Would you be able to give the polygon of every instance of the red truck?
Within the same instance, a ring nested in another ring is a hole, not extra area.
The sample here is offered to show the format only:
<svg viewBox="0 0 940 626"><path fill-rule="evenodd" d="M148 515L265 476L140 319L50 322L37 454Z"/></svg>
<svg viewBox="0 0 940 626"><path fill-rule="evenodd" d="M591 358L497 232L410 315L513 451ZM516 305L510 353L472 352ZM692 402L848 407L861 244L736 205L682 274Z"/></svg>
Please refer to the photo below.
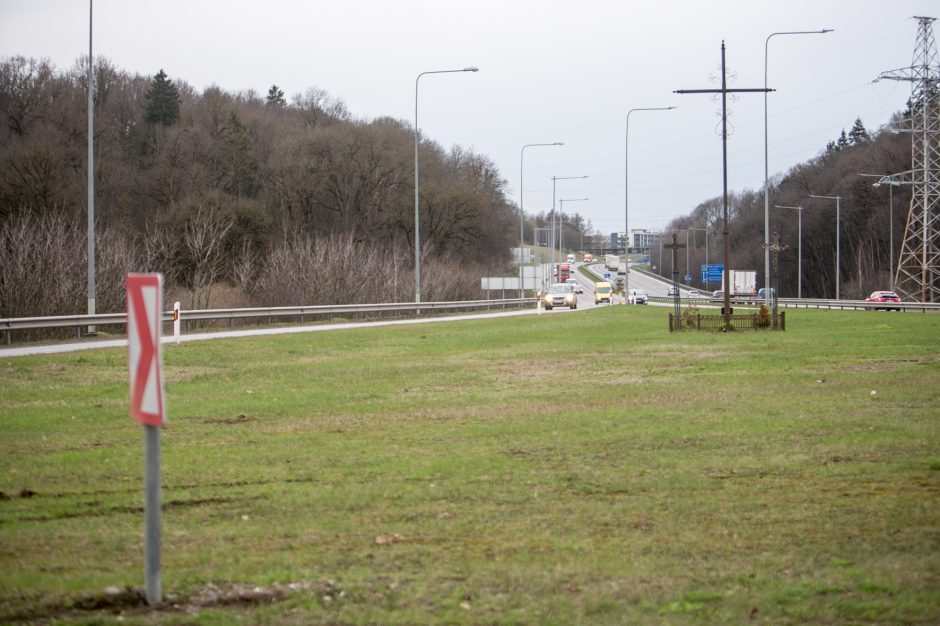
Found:
<svg viewBox="0 0 940 626"><path fill-rule="evenodd" d="M559 265L558 270L558 277L557 282L563 283L567 281L571 276L571 265L564 263Z"/></svg>

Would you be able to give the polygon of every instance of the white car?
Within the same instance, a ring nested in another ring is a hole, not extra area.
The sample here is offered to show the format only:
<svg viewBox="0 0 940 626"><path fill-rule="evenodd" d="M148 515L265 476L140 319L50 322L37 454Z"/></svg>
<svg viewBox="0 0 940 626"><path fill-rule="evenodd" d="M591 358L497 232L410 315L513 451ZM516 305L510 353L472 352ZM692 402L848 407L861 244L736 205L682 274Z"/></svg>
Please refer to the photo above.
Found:
<svg viewBox="0 0 940 626"><path fill-rule="evenodd" d="M630 304L648 304L648 296L646 292L640 289L630 289L629 295L628 299Z"/></svg>
<svg viewBox="0 0 940 626"><path fill-rule="evenodd" d="M573 278L569 278L566 282L571 287L573 292L577 294L583 294L583 287L579 284L577 280Z"/></svg>

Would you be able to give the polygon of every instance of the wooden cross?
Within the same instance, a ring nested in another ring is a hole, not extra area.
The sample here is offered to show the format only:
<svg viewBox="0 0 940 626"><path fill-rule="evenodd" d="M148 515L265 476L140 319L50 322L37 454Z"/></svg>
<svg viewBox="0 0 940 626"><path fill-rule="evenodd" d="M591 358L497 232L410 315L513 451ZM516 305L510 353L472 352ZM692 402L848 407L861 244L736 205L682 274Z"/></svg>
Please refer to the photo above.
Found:
<svg viewBox="0 0 940 626"><path fill-rule="evenodd" d="M672 233L672 243L663 245L664 248L672 251L672 270L673 278L674 300L675 320L679 319L680 310L679 303L679 295L677 262L678 250L686 248L686 244L680 244L677 240L677 233Z"/></svg>

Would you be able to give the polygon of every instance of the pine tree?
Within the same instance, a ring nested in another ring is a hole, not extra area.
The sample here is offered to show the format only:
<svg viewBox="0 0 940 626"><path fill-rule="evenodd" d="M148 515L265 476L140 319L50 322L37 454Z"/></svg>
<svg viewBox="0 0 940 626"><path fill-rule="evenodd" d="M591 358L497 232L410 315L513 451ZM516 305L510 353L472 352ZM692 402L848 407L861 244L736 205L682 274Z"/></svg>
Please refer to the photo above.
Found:
<svg viewBox="0 0 940 626"><path fill-rule="evenodd" d="M837 141L837 150L843 150L849 147L850 145L847 135L844 129L843 129Z"/></svg>
<svg viewBox="0 0 940 626"><path fill-rule="evenodd" d="M146 113L146 121L153 124L158 123L168 126L178 121L180 112L180 100L178 88L168 78L166 74L162 68L154 78L151 86L146 95L147 102Z"/></svg>
<svg viewBox="0 0 940 626"><path fill-rule="evenodd" d="M276 84L271 86L266 97L267 101L267 105L271 106L284 107L286 104L286 100L284 96L284 93Z"/></svg>
<svg viewBox="0 0 940 626"><path fill-rule="evenodd" d="M226 134L227 158L227 175L224 184L225 191L235 196L244 196L253 197L257 190L258 162L254 155L251 136L249 130L242 122L236 113L231 111Z"/></svg>
<svg viewBox="0 0 940 626"><path fill-rule="evenodd" d="M871 139L860 118L857 118L849 133L849 140L852 146L856 146L867 142Z"/></svg>

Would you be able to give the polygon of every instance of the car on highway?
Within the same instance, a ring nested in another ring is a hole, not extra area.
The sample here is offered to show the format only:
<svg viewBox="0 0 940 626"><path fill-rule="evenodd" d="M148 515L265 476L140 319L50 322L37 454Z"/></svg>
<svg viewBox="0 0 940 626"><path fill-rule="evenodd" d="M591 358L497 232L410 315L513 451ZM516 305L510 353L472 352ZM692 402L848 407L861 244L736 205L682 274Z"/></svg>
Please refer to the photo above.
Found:
<svg viewBox="0 0 940 626"><path fill-rule="evenodd" d="M583 294L583 288L577 280L573 278L569 278L566 282L571 287L573 292L577 294Z"/></svg>
<svg viewBox="0 0 940 626"><path fill-rule="evenodd" d="M701 293L699 291L695 290L690 290L687 294L686 298L695 299L699 299L703 297Z"/></svg>
<svg viewBox="0 0 940 626"><path fill-rule="evenodd" d="M712 296L713 299L724 299L725 294L724 291L720 290L715 290L717 291L713 291Z"/></svg>
<svg viewBox="0 0 940 626"><path fill-rule="evenodd" d="M767 288L760 288L757 293L757 300L765 300L767 297ZM770 294L771 298L776 297L775 289L770 287Z"/></svg>
<svg viewBox="0 0 940 626"><path fill-rule="evenodd" d="M679 290L675 287L673 286L668 289L667 294L668 297L673 297L679 295Z"/></svg>
<svg viewBox="0 0 940 626"><path fill-rule="evenodd" d="M868 306L869 309L877 310L879 309L890 310L893 308L896 310L901 310L900 307L891 307L886 305L894 303L900 303L900 298L894 291L874 291L869 297L864 300L872 305L877 304L885 305L886 306Z"/></svg>
<svg viewBox="0 0 940 626"><path fill-rule="evenodd" d="M595 305L599 304L604 301L611 305L612 285L608 282L602 281L595 283L594 292L594 297Z"/></svg>
<svg viewBox="0 0 940 626"><path fill-rule="evenodd" d="M643 290L639 289L630 289L628 299L630 304L648 304L648 297L647 293Z"/></svg>
<svg viewBox="0 0 940 626"><path fill-rule="evenodd" d="M573 309L577 309L577 297L570 287L567 283L555 283L543 294L542 299L543 304L546 310L550 310L557 306L564 306Z"/></svg>

